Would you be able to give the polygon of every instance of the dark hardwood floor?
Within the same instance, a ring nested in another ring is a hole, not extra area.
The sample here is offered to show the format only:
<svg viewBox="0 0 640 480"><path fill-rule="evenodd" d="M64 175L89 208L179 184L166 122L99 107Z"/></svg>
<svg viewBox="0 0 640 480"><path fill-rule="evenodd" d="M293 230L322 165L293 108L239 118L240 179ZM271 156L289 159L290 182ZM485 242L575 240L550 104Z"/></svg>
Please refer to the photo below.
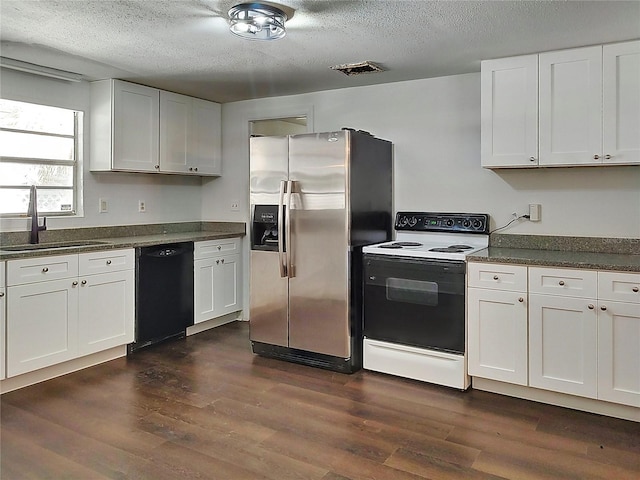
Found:
<svg viewBox="0 0 640 480"><path fill-rule="evenodd" d="M350 376L251 355L247 323L234 323L184 339L143 350L133 355L1 396L1 479L265 479L353 479L640 479L640 424L471 390L464 392L365 371Z"/></svg>

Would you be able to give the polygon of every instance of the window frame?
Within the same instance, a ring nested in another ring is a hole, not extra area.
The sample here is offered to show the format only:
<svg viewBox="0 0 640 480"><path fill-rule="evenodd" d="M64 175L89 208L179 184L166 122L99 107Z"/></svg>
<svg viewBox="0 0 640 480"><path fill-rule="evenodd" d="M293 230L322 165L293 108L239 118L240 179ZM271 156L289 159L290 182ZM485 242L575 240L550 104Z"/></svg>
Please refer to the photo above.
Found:
<svg viewBox="0 0 640 480"><path fill-rule="evenodd" d="M37 191L50 190L72 190L72 202L71 209L67 211L53 211L39 210L39 215L54 217L69 217L81 215L81 193L82 181L79 175L81 164L80 157L82 130L81 122L84 112L76 109L6 98L1 98L1 100L25 104L56 108L73 112L73 134L67 134L10 128L0 126L0 131L33 135L38 135L46 137L73 139L73 158L69 160L42 158L6 156L0 156L0 162L14 163L26 165L36 165L65 166L72 167L72 186L55 185L37 185ZM0 213L0 218L23 218L28 216L26 209L24 212L14 212ZM0 190L29 190L31 185L4 185L0 182Z"/></svg>

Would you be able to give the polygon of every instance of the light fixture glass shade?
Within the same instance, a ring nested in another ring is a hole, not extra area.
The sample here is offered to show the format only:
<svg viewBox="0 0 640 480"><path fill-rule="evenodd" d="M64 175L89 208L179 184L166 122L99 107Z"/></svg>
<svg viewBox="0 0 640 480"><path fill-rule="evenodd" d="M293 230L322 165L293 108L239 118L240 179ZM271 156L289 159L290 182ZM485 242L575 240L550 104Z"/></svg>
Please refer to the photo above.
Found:
<svg viewBox="0 0 640 480"><path fill-rule="evenodd" d="M228 12L231 32L243 38L257 40L273 40L281 38L285 36L285 23L287 16L283 11L274 6L256 2L239 4L231 8Z"/></svg>

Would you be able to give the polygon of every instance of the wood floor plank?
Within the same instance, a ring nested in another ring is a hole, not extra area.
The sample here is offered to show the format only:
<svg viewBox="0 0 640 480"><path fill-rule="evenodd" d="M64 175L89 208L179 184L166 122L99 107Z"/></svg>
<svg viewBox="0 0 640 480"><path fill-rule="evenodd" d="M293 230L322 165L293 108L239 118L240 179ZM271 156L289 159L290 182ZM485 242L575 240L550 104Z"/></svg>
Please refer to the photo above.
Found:
<svg viewBox="0 0 640 480"><path fill-rule="evenodd" d="M368 371L348 375L252 355L246 322L237 322L192 336L144 349L129 356L3 395L0 400L0 479L123 479L327 480L570 479L591 480L640 478L640 424L473 390L465 392Z"/></svg>

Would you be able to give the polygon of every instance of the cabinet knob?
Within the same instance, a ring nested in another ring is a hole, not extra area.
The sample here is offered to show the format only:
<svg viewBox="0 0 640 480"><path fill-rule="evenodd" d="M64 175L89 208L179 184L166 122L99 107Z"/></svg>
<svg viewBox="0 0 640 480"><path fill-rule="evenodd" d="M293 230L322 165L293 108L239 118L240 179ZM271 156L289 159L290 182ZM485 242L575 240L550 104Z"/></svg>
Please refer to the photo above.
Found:
<svg viewBox="0 0 640 480"><path fill-rule="evenodd" d="M73 281L72 284L72 286L77 286L78 284L78 282L77 281Z"/></svg>
<svg viewBox="0 0 640 480"><path fill-rule="evenodd" d="M2 298L6 295L5 294L4 292L0 292L0 298Z"/></svg>
<svg viewBox="0 0 640 480"><path fill-rule="evenodd" d="M193 171L193 167L189 167L188 169L189 171Z"/></svg>
<svg viewBox="0 0 640 480"><path fill-rule="evenodd" d="M562 280L560 280L559 283L560 286L564 286L565 284L566 283Z"/></svg>
<svg viewBox="0 0 640 480"><path fill-rule="evenodd" d="M49 271L48 267L44 267L43 269L42 267L42 272L45 273L47 273Z"/></svg>
<svg viewBox="0 0 640 480"><path fill-rule="evenodd" d="M536 160L536 158L532 156L532 157L529 158L529 159L531 162L535 162Z"/></svg>
<svg viewBox="0 0 640 480"><path fill-rule="evenodd" d="M220 264L220 260L216 260L216 264Z"/></svg>
<svg viewBox="0 0 640 480"><path fill-rule="evenodd" d="M221 259L221 263L224 264L224 259Z"/></svg>
<svg viewBox="0 0 640 480"><path fill-rule="evenodd" d="M221 250L221 246L219 244L217 247L218 250Z"/></svg>
<svg viewBox="0 0 640 480"><path fill-rule="evenodd" d="M593 310L595 308L593 304L588 304L588 309Z"/></svg>
<svg viewBox="0 0 640 480"><path fill-rule="evenodd" d="M499 278L499 276L498 275L494 275L493 278L494 280L498 280Z"/></svg>
<svg viewBox="0 0 640 480"><path fill-rule="evenodd" d="M611 159L612 157L612 155L608 154L603 157L606 159Z"/></svg>
<svg viewBox="0 0 640 480"><path fill-rule="evenodd" d="M593 159L597 160L601 157L600 156L596 154L596 155L593 156Z"/></svg>
<svg viewBox="0 0 640 480"><path fill-rule="evenodd" d="M87 284L87 280L83 280L82 282L81 280L81 285L86 285Z"/></svg>
<svg viewBox="0 0 640 480"><path fill-rule="evenodd" d="M195 166L194 171L197 172L198 170L197 166L196 168Z"/></svg>
<svg viewBox="0 0 640 480"><path fill-rule="evenodd" d="M106 263L107 265L111 265L112 261L111 260L107 260Z"/></svg>
<svg viewBox="0 0 640 480"><path fill-rule="evenodd" d="M523 297L519 297L518 300L518 302L522 303L524 302L524 298Z"/></svg>
<svg viewBox="0 0 640 480"><path fill-rule="evenodd" d="M157 171L160 167L159 165L155 165L154 167Z"/></svg>
<svg viewBox="0 0 640 480"><path fill-rule="evenodd" d="M639 287L635 286L637 287L633 287L632 290L633 292L637 293L639 291Z"/></svg>
<svg viewBox="0 0 640 480"><path fill-rule="evenodd" d="M600 308L602 311L606 311L607 309L608 308L604 305L603 304Z"/></svg>

